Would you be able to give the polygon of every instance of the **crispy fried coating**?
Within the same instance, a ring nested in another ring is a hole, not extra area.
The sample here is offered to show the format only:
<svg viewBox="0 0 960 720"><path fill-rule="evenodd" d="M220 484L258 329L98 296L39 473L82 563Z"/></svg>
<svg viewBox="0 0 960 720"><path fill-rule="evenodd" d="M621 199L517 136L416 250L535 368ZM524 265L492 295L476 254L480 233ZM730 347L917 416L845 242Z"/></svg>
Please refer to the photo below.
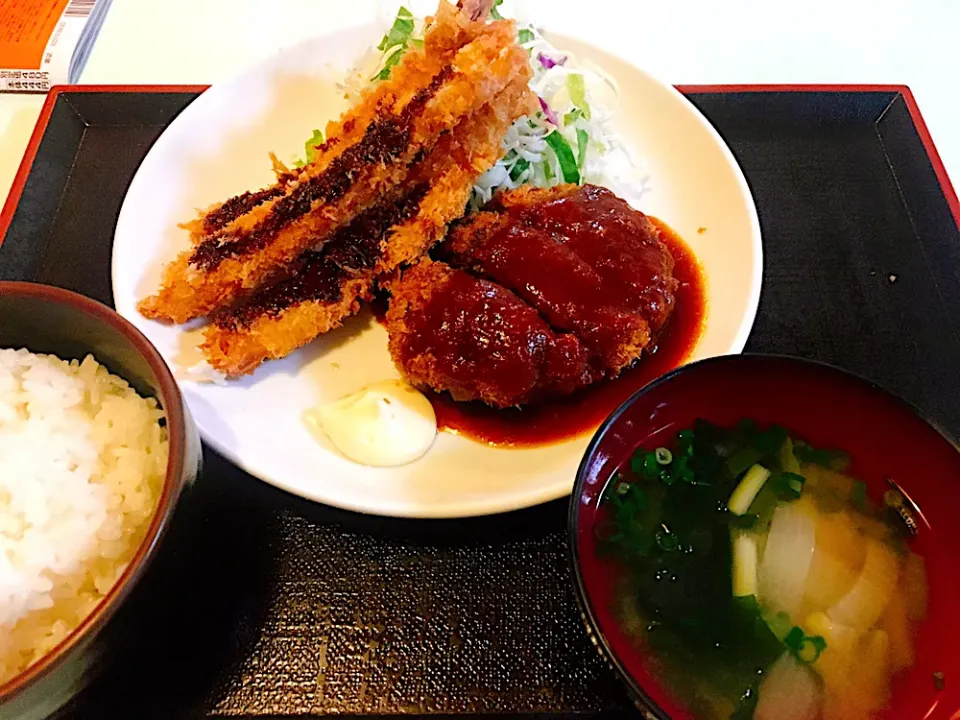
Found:
<svg viewBox="0 0 960 720"><path fill-rule="evenodd" d="M520 211L544 203L544 195L524 192L515 197L505 192L511 210L481 212L458 224L437 256L455 267L471 270L511 290L537 310L555 330L575 333L597 358L606 373L615 376L638 358L651 340L650 328L642 312L619 294L598 270L580 256L565 240L564 231L552 232L536 222L524 223ZM553 200L576 197L575 186L564 186L545 196ZM601 243L607 240L598 234L595 242Z"/></svg>
<svg viewBox="0 0 960 720"><path fill-rule="evenodd" d="M451 393L456 400L479 400L496 407L525 404L561 395L605 377L614 377L648 350L673 310L677 285L673 259L650 220L604 187L571 185L545 189L518 189L501 192L486 210L462 220L433 254L443 262L418 266L391 285L392 299L387 317L391 353L399 369L412 383Z"/></svg>
<svg viewBox="0 0 960 720"><path fill-rule="evenodd" d="M321 154L335 151L336 146L345 147L359 140L369 125L376 120L382 109L406 105L419 89L428 85L434 76L452 62L457 51L484 32L485 24L478 21L487 16L487 12L476 16L447 2L441 2L425 36L423 49L412 48L401 63L393 68L389 80L371 85L363 91L357 103L343 117L327 122L324 138L332 139L314 148ZM195 244L222 229L231 222L264 202L283 195L300 174L300 169L286 167L272 156L277 183L256 191L248 191L208 208L197 218L183 225L191 234L191 239Z"/></svg>
<svg viewBox="0 0 960 720"><path fill-rule="evenodd" d="M266 360L280 358L338 325L359 309L360 300L370 295L376 279L419 257L444 236L448 223L461 216L476 178L494 164L501 153L500 142L509 125L518 117L532 110L536 101L528 89L529 71L525 69L492 101L456 126L451 133L443 137L404 186L409 191L397 199L390 197L337 233L320 253L310 253L307 262L286 279L254 296L250 303L234 311L219 315L207 330L203 351L212 367L233 376L250 372Z"/></svg>
<svg viewBox="0 0 960 720"><path fill-rule="evenodd" d="M303 169L282 196L265 200L185 252L166 268L159 293L141 302L139 308L146 317L185 322L228 305L277 278L282 269L309 248L323 242L398 185L408 180L411 165L434 145L441 134L454 128L461 120L494 98L527 66L527 55L514 41L515 28L513 22L501 21L485 25L476 38L457 51L452 62L414 93L397 86L392 107L383 110L353 145L339 142L339 134L327 139L315 162ZM349 125L349 113L342 125Z"/></svg>
<svg viewBox="0 0 960 720"><path fill-rule="evenodd" d="M600 375L590 365L588 352L575 335L554 332L534 309L510 291L497 284L439 262L424 259L403 273L402 280L392 283L390 305L386 318L391 356L408 381L419 387L449 392L455 400L478 400L498 408L521 405L568 393L597 379Z"/></svg>

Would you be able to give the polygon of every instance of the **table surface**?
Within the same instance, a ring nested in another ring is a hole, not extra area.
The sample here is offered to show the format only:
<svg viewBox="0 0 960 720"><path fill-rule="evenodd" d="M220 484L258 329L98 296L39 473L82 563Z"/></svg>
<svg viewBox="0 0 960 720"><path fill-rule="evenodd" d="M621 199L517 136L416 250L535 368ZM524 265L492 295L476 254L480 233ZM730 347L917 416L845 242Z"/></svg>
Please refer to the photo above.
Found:
<svg viewBox="0 0 960 720"><path fill-rule="evenodd" d="M560 32L579 35L628 58L667 81L680 84L715 83L899 83L912 87L949 172L960 185L960 124L960 96L954 88L952 70L960 68L960 44L953 35L960 24L959 0L920 0L909 12L897 1L812 0L801 5L761 2L716 3L710 0L666 1L655 5L645 0L539 0L529 3L528 14ZM151 3L141 0L115 0L82 79L86 83L211 83L306 37L371 20L381 14L377 0L272 0L167 0ZM5 196L44 98L37 96L4 95L0 97L0 197ZM284 639L279 631L263 640L280 646ZM320 647L326 636L318 633L310 637ZM783 273L796 264L783 263Z"/></svg>
<svg viewBox="0 0 960 720"><path fill-rule="evenodd" d="M913 4L894 0L809 0L801 4L764 0L686 0L682 1L615 0L507 0L503 8L555 31L584 38L628 59L666 81L675 84L738 83L873 83L910 85L955 186L960 182L960 94L956 89L956 73L960 66L960 46L955 33L960 24L959 0L922 0ZM80 81L89 84L214 83L304 38L391 16L400 0L201 0L114 0ZM7 194L43 102L43 95L0 94L0 199ZM414 0L406 4L421 12L430 12L436 0Z"/></svg>
<svg viewBox="0 0 960 720"><path fill-rule="evenodd" d="M586 719L624 708L624 693L587 640L575 608L562 527L565 507L562 501L514 515L431 523L350 515L285 494L243 475L209 453L194 517L185 519L183 530L200 536L163 547L188 547L190 561L157 591L141 584L142 598L163 612L126 631L138 648L73 714L74 719L128 720L132 711L140 719L282 717L334 714L498 712ZM960 235L934 182L904 102L893 102L880 123L874 121L891 94L868 97L839 93L827 101L822 95L709 93L692 98L725 134L752 184L765 233L766 288L749 346L750 351L806 356L846 367L898 391L957 435L960 407L951 393L960 361L960 296L955 269L960 266ZM0 275L64 285L106 300L110 292L109 253L115 216L127 182L176 101L172 94L100 97L75 93L57 117L73 130L61 143L44 144L37 162L61 172L34 173L19 221L0 251ZM99 121L138 106L141 126L107 127ZM75 118L88 118L92 128L80 139Z"/></svg>

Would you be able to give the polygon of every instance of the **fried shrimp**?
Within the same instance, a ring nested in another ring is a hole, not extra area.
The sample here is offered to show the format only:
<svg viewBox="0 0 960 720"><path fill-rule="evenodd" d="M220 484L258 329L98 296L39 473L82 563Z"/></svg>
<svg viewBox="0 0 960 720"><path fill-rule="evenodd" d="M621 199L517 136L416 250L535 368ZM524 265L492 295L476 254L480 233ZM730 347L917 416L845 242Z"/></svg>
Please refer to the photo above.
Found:
<svg viewBox="0 0 960 720"><path fill-rule="evenodd" d="M419 89L427 85L441 70L452 62L458 50L482 34L486 27L479 19L486 17L486 13L478 14L473 6L461 10L444 1L430 20L422 50L414 49L406 54L404 61L393 68L389 79L366 88L355 106L342 117L327 123L324 137L333 138L332 145L325 143L313 148L321 153L331 152L338 146L342 147L357 142L370 124L376 120L383 107L392 107L397 104L405 105ZM272 157L277 181L274 185L257 191L248 191L208 208L201 216L183 225L191 234L191 239L195 244L222 229L241 216L263 203L286 194L301 172L299 168L290 169Z"/></svg>
<svg viewBox="0 0 960 720"><path fill-rule="evenodd" d="M184 322L225 307L282 276L287 266L310 248L320 246L376 202L410 180L412 170L442 136L492 100L517 77L529 73L526 52L515 44L515 25L507 20L479 26L475 38L458 49L451 60L425 84L414 89L399 80L422 79L422 73L404 69L405 64L423 61L423 52L405 54L390 90L377 90L380 111L352 144L347 140L369 108L362 101L355 121L353 110L339 121L340 132L330 136L318 150L317 159L287 180L275 197L258 197L234 203L246 211L194 245L166 267L160 292L140 303L140 311L147 317Z"/></svg>
<svg viewBox="0 0 960 720"><path fill-rule="evenodd" d="M388 195L341 229L318 251L309 251L301 256L286 278L253 296L250 301L231 311L218 314L207 330L203 351L213 368L230 375L249 373L266 360L280 358L337 326L359 309L361 300L370 296L376 280L419 258L444 236L448 223L461 216L476 178L497 161L504 132L515 119L531 110L536 100L527 88L529 70L521 70L505 90L446 134L424 160L413 169L402 190Z"/></svg>

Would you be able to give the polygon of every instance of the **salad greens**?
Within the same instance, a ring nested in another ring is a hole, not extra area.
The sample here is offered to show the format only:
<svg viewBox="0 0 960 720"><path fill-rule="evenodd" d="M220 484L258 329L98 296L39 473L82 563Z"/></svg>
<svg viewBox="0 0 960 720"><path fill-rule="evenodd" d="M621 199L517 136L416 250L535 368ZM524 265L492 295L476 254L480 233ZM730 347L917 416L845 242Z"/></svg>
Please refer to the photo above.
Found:
<svg viewBox="0 0 960 720"><path fill-rule="evenodd" d="M554 130L545 136L545 141L553 150L559 162L563 182L578 184L580 180L579 166L570 145L560 132Z"/></svg>
<svg viewBox="0 0 960 720"><path fill-rule="evenodd" d="M502 156L494 166L478 179L470 199L469 210L480 209L497 191L527 184L549 187L562 183L584 184L590 172L594 182L598 181L599 158L608 153L614 155L620 152L614 145L604 125L605 120L596 117L595 108L590 105L588 76L594 86L611 83L591 70L577 67L575 58L554 48L531 25L517 29L517 42L528 50L533 76L530 88L538 95L542 109L516 121L504 138ZM423 29L408 7L400 7L392 24L376 47L380 54L375 70L368 80L373 83L388 79L409 48L423 46ZM298 167L311 162L315 156L314 145L323 142L322 132L316 131L306 144L305 159L295 161ZM495 0L489 16L496 20L503 19L498 9L503 0Z"/></svg>
<svg viewBox="0 0 960 720"><path fill-rule="evenodd" d="M576 130L578 150L578 160L577 158L578 168L582 178L582 174L585 164L589 137L586 131L581 128L577 128Z"/></svg>
<svg viewBox="0 0 960 720"><path fill-rule="evenodd" d="M579 73L572 73L567 76L567 88L571 101L576 109L580 111L582 117L588 121L591 117L590 108L586 98L586 89L583 75Z"/></svg>
<svg viewBox="0 0 960 720"><path fill-rule="evenodd" d="M318 129L314 129L311 137L306 140L304 144L305 152L304 159L299 159L294 162L295 167L301 167L314 161L317 154L316 148L324 142L324 133Z"/></svg>
<svg viewBox="0 0 960 720"><path fill-rule="evenodd" d="M423 41L413 38L415 24L412 12L405 7L401 7L398 12L393 24L376 48L384 53L379 70L371 79L375 81L387 79L390 75L392 68L398 64L403 55L411 44L415 44Z"/></svg>

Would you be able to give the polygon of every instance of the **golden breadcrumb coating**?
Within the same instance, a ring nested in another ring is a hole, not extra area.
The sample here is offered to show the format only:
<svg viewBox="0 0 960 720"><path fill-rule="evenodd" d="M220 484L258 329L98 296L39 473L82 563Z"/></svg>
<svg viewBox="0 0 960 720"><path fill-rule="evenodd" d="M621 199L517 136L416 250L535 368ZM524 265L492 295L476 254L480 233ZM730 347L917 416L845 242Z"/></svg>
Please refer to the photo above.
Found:
<svg viewBox="0 0 960 720"><path fill-rule="evenodd" d="M159 293L140 302L140 311L147 317L184 322L229 305L277 277L282 268L306 250L319 244L409 177L409 165L432 146L442 134L499 94L527 65L527 53L515 44L515 24L506 20L484 25L477 37L458 50L451 61L428 85L413 92L401 85L393 88L392 107L385 108L354 145L340 141L340 134L327 139L314 162L302 170L279 197L262 202L182 254L166 268ZM341 125L349 127L349 112ZM401 80L407 73L396 73Z"/></svg>
<svg viewBox="0 0 960 720"><path fill-rule="evenodd" d="M373 265L359 269L349 267L339 276L341 294L334 298L305 299L290 304L277 311L273 303L263 302L261 310L252 318L246 313L220 315L207 329L203 350L209 363L218 370L231 375L249 373L265 361L282 357L335 327L359 309L360 300L369 296L377 278L419 258L444 236L448 223L461 216L476 178L494 164L501 153L501 138L515 119L531 111L537 101L528 89L529 69L520 72L507 88L477 112L461 121L451 133L443 137L405 185L416 188L426 183L428 189L418 202L416 212L410 219L382 229L383 237ZM289 294L286 288L269 288L264 294ZM320 265L312 268L312 272L336 272L331 268ZM304 285L303 277L289 281ZM334 238L328 247L332 248L339 242Z"/></svg>

